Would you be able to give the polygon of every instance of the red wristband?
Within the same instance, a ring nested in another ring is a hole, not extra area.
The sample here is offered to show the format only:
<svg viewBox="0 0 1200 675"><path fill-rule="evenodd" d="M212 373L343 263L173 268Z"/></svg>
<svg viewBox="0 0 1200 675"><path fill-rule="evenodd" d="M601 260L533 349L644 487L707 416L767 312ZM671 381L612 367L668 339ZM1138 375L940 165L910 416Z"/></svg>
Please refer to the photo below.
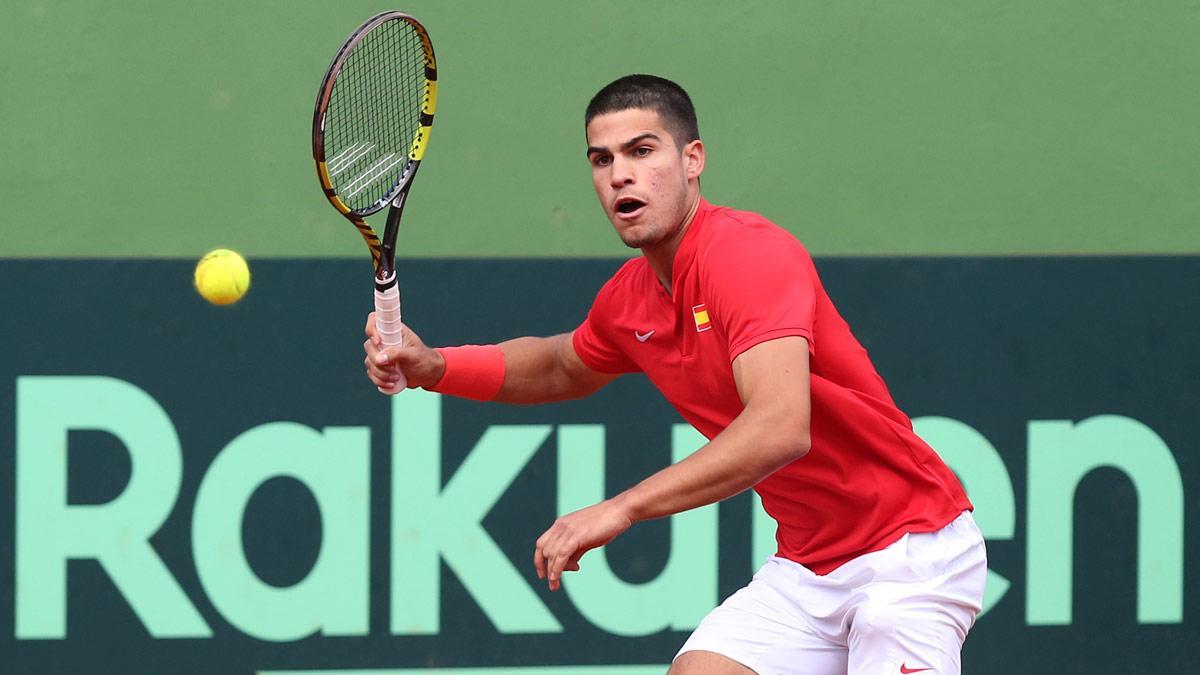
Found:
<svg viewBox="0 0 1200 675"><path fill-rule="evenodd" d="M489 401L497 396L503 384L506 369L503 352L498 345L465 345L464 346L435 348L445 361L445 370L439 381L428 389L435 392L482 401Z"/></svg>

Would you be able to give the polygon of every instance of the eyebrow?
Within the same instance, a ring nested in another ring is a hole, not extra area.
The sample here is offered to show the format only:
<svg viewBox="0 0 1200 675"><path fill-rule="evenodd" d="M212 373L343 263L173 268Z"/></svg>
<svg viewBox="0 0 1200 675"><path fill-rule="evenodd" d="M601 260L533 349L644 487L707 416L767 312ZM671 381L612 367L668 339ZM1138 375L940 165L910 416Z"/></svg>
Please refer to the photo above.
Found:
<svg viewBox="0 0 1200 675"><path fill-rule="evenodd" d="M620 145L621 150L625 150L637 145L643 141L649 139L660 141L661 139L658 135L651 132L646 132L630 139L624 142ZM588 146L586 153L587 157L593 154L608 152L607 148L592 146Z"/></svg>

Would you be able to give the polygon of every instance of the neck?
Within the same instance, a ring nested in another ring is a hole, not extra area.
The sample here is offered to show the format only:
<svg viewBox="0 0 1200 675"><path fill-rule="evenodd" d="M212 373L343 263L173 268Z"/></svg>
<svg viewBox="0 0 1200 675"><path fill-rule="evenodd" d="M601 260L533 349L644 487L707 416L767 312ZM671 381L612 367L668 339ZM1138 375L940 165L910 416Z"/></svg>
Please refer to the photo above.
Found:
<svg viewBox="0 0 1200 675"><path fill-rule="evenodd" d="M679 226L669 239L658 242L652 246L640 249L661 284L669 293L673 293L672 284L673 262L680 244L687 230L690 226L697 212L700 198L698 189L690 198L691 202L689 207Z"/></svg>

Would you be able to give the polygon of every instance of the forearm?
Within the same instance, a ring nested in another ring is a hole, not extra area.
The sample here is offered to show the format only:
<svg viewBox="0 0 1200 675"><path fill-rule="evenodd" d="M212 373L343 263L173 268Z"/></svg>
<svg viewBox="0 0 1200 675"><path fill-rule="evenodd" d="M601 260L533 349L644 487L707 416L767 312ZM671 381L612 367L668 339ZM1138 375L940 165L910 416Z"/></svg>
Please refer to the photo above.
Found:
<svg viewBox="0 0 1200 675"><path fill-rule="evenodd" d="M579 365L567 362L574 353L570 333L548 337L521 337L499 343L505 362L505 377L496 401L518 404L532 404L559 401L579 398L594 392L609 379L597 374L580 372Z"/></svg>
<svg viewBox="0 0 1200 675"><path fill-rule="evenodd" d="M614 498L635 522L667 516L723 500L750 488L783 466L803 456L809 448L808 426L799 424L784 410L746 410L717 437L687 458L656 473Z"/></svg>

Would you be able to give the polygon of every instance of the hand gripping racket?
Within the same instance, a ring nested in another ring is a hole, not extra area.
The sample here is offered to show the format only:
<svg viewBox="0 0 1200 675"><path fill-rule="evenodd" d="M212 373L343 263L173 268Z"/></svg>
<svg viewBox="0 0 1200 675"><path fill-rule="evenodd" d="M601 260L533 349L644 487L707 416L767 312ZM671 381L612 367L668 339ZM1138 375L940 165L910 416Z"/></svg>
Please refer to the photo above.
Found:
<svg viewBox="0 0 1200 675"><path fill-rule="evenodd" d="M436 60L428 33L415 17L391 10L374 16L353 31L337 51L322 81L316 101L313 123L313 153L321 186L330 203L357 228L369 248L375 267L376 330L386 347L403 345L399 291L395 269L395 243L404 205L427 146L436 106L437 90ZM363 219L390 204L382 241ZM396 393L407 386L402 376L395 388L384 393Z"/></svg>

